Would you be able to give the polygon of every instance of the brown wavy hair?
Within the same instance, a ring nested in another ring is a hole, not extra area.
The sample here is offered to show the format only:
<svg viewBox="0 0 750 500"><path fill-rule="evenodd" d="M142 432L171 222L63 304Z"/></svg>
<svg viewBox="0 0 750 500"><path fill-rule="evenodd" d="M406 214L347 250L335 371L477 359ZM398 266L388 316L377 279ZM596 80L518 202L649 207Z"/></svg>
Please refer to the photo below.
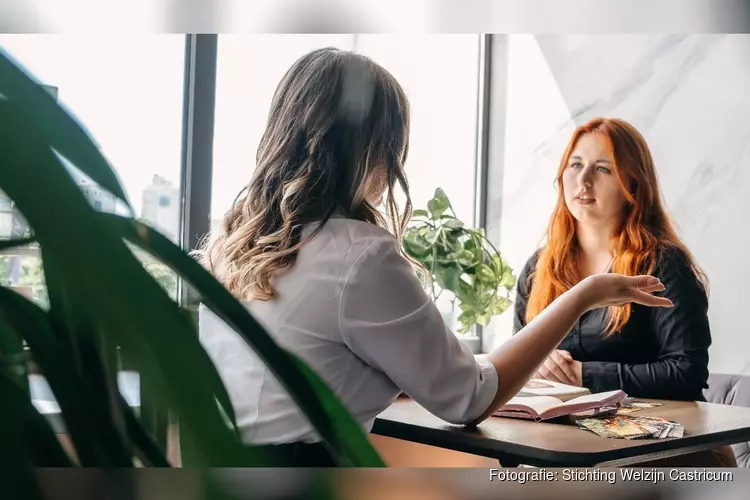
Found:
<svg viewBox="0 0 750 500"><path fill-rule="evenodd" d="M310 52L296 61L284 75L273 96L266 127L258 148L254 173L248 185L243 188L222 220L220 234L209 243L206 239L197 253L201 262L240 300L267 300L276 296L271 280L277 273L292 266L302 245L317 232L337 209L346 217L375 224L392 232L399 241L412 212L409 190L403 167L408 152L409 106L405 92L391 74L368 58L358 54L333 48L325 48ZM387 191L384 214L367 200L374 193ZM407 198L401 216L394 193L397 182ZM318 223L317 227L303 242L302 229L310 223Z"/></svg>
<svg viewBox="0 0 750 500"><path fill-rule="evenodd" d="M562 184L562 177L577 142L584 134L594 134L604 138L615 161L614 170L626 200L626 205L618 225L611 238L610 246L613 251L612 272L628 275L653 274L662 250L676 250L686 261L700 283L708 292L708 280L677 233L670 217L665 209L653 159L645 139L633 126L623 120L608 118L595 118L577 128L573 134L562 157L556 179L558 199L547 229L546 244L538 253L535 271L528 276L531 287L525 320L530 321L559 296L581 280L578 265L579 248L576 233L576 221L566 206ZM627 305L608 308L609 322L604 333L608 335L620 330L630 318L632 305Z"/></svg>

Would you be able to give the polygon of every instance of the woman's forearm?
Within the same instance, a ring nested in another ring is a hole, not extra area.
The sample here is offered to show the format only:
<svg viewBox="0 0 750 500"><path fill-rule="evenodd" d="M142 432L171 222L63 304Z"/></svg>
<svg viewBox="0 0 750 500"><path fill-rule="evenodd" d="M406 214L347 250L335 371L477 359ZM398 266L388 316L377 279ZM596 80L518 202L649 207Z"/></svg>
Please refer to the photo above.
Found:
<svg viewBox="0 0 750 500"><path fill-rule="evenodd" d="M556 348L565 336L573 327L580 316L588 310L589 304L584 295L587 291L585 287L579 286L567 291L553 302L509 340L488 354L487 358L497 370L499 382L496 396L486 411L475 423L488 417L517 393L545 360L551 351Z"/></svg>

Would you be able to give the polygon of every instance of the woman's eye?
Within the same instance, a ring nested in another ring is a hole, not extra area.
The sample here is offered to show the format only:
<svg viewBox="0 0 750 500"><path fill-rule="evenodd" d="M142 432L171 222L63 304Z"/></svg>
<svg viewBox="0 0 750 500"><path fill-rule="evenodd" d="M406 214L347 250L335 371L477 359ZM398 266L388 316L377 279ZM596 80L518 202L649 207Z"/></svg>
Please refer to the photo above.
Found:
<svg viewBox="0 0 750 500"><path fill-rule="evenodd" d="M604 173L609 173L611 172L609 168L600 166L599 168L598 166L598 170Z"/></svg>
<svg viewBox="0 0 750 500"><path fill-rule="evenodd" d="M573 168L581 168L584 166L579 162L575 162L571 164L572 169Z"/></svg>

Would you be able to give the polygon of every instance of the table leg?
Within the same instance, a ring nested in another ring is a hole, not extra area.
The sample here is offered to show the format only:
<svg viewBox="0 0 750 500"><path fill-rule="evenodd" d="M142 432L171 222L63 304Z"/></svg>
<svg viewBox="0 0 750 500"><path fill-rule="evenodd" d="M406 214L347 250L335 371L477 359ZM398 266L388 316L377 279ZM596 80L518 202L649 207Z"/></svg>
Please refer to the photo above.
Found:
<svg viewBox="0 0 750 500"><path fill-rule="evenodd" d="M515 468L520 466L520 462L515 455L506 454L502 454L498 457L498 461L501 467L508 468Z"/></svg>

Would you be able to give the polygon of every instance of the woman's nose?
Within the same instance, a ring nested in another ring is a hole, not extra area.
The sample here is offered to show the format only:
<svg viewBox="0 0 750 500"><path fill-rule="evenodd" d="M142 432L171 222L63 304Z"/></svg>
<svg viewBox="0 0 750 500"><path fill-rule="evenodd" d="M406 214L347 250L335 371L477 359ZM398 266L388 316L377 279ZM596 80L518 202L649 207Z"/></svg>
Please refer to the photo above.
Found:
<svg viewBox="0 0 750 500"><path fill-rule="evenodd" d="M588 167L584 167L581 171L579 175L579 184L586 187L591 187L593 182L593 173L592 169Z"/></svg>

